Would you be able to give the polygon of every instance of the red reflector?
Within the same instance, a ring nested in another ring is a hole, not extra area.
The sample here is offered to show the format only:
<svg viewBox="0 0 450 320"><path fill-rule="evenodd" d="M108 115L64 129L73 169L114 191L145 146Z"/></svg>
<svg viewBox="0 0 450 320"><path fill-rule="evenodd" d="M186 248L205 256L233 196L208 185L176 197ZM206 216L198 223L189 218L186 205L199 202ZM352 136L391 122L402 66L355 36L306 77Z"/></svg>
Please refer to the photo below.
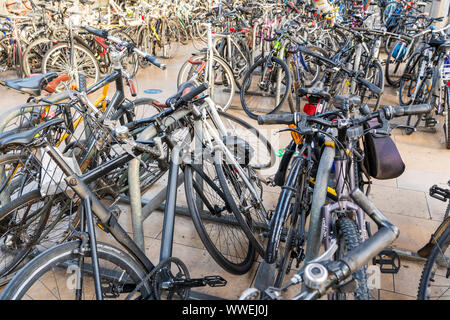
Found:
<svg viewBox="0 0 450 320"><path fill-rule="evenodd" d="M317 107L313 104L305 104L304 106L304 110L303 110L306 114L311 115L311 116L315 114L316 108Z"/></svg>

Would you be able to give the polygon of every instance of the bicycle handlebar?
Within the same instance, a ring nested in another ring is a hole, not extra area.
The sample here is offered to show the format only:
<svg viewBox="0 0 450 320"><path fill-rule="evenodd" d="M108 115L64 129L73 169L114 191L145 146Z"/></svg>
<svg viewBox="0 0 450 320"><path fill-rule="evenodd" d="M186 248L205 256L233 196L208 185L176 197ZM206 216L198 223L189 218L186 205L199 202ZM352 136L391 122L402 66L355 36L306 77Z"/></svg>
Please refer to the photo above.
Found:
<svg viewBox="0 0 450 320"><path fill-rule="evenodd" d="M101 30L90 27L84 27L82 28L90 33L100 37L108 39L110 41L127 48L132 48L132 51L143 58L162 70L166 70L166 64L165 64L161 62L156 58L151 55L136 48L134 43L125 42L118 38L110 35L109 36L109 32L106 30Z"/></svg>
<svg viewBox="0 0 450 320"><path fill-rule="evenodd" d="M352 77L356 77L354 78L360 83L365 86L372 92L376 94L380 94L382 91L382 89L366 80L366 79L356 76L357 74L353 71L346 68L338 63L323 56L301 45L299 45L298 49L303 52L319 59L323 61L328 64L332 65L333 67L337 67Z"/></svg>
<svg viewBox="0 0 450 320"><path fill-rule="evenodd" d="M378 117L383 116L388 120L398 117L409 115L420 114L429 112L431 109L431 104L417 104L419 105L399 106L386 106L379 110L357 119L337 121L328 121L316 116L311 116L299 113L277 114L270 114L258 116L258 124L262 125L265 124L269 125L274 124L283 124L287 125L292 124L296 125L304 119L310 123L316 123L328 127L352 127L350 126L361 124Z"/></svg>

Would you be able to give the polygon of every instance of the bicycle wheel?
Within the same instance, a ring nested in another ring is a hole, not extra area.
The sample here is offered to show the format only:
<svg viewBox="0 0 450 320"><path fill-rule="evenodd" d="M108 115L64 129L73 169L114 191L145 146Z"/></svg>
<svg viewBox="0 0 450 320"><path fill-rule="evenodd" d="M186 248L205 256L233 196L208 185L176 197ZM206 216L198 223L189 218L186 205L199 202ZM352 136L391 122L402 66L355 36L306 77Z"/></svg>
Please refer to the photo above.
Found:
<svg viewBox="0 0 450 320"><path fill-rule="evenodd" d="M404 42L403 40L398 40L400 41L396 41L392 48L387 55L385 67L385 74L386 80L390 85L394 87L398 87L400 80L405 68L407 61L409 57L406 56L406 51L409 44Z"/></svg>
<svg viewBox="0 0 450 320"><path fill-rule="evenodd" d="M8 39L2 39L0 42L0 70L3 71L7 70L9 62L10 56L10 52L8 44Z"/></svg>
<svg viewBox="0 0 450 320"><path fill-rule="evenodd" d="M300 69L300 75L303 81L303 85L306 87L311 87L320 77L323 73L324 65L323 67L323 62L319 59L313 56L303 52L302 52L297 55L297 65ZM307 49L317 53L326 58L328 58L329 55L327 51L320 47L314 46L307 46Z"/></svg>
<svg viewBox="0 0 450 320"><path fill-rule="evenodd" d="M276 161L276 156L271 143L255 128L245 121L227 112L223 112L219 110L218 112L227 131L227 135L231 137L238 137L248 143L252 149L252 155L247 164L254 169L267 169L272 167Z"/></svg>
<svg viewBox="0 0 450 320"><path fill-rule="evenodd" d="M304 229L307 210L302 206L308 205L310 195L305 188L306 177L300 173L304 164L298 158L294 160L288 177L285 186L292 188L285 188L280 195L278 203L271 220L268 243L266 251L266 261L271 256L277 266L277 272L274 285L276 287L282 287L285 275L290 272L293 259L297 260L297 268L303 259L303 248L305 244L305 234ZM280 241L284 236L284 247Z"/></svg>
<svg viewBox="0 0 450 320"><path fill-rule="evenodd" d="M154 47L155 45L153 36L148 26L144 26L138 31L137 42L138 45L141 50L150 54L154 54ZM149 63L145 58L139 58L138 61L140 68L144 68L150 65L150 61Z"/></svg>
<svg viewBox="0 0 450 320"><path fill-rule="evenodd" d="M249 117L253 119L257 119L258 115L265 114L271 114L277 112L282 106L286 100L290 92L290 76L289 69L285 62L278 58L273 56L260 59L251 67L244 77L240 93L240 99L244 110Z"/></svg>
<svg viewBox="0 0 450 320"><path fill-rule="evenodd" d="M450 252L449 248L450 240L450 227L448 227L437 240L428 257L423 270L422 273L419 285L418 296L418 300L450 300Z"/></svg>
<svg viewBox="0 0 450 320"><path fill-rule="evenodd" d="M448 149L450 149L450 88L447 86L444 90L444 102L443 100L444 114L445 120L443 128L444 130L444 135L446 147Z"/></svg>
<svg viewBox="0 0 450 320"><path fill-rule="evenodd" d="M239 89L241 88L241 81L245 74L248 70L250 66L250 53L247 46L242 39L239 38L231 42L231 47L232 48L228 49L228 43L225 38L222 43L219 47L219 51L220 55L229 65L232 70L234 75L234 79L236 84Z"/></svg>
<svg viewBox="0 0 450 320"><path fill-rule="evenodd" d="M212 100L219 106L222 111L226 111L231 105L236 89L233 72L225 60L217 56L213 56L213 64L211 68L213 74L212 79L213 85L209 87L209 93ZM198 66L190 64L187 60L181 67L177 77L177 84L178 88L183 83L189 80ZM206 61L207 64L203 72L198 77L197 81L201 83L209 83L209 61L207 61L206 54L201 54L190 57L194 62L199 60Z"/></svg>
<svg viewBox="0 0 450 320"><path fill-rule="evenodd" d="M178 18L176 18L176 22L178 27L179 33L179 40L182 45L186 45L188 44L189 36L185 26L183 22Z"/></svg>
<svg viewBox="0 0 450 320"><path fill-rule="evenodd" d="M32 251L41 251L60 243L67 239L71 232L70 225L76 227L78 223L77 211L69 206L72 200L62 194L54 197L42 197L38 188L38 179L40 172L40 163L36 162L34 158L21 154L7 154L0 157L0 197L2 206L0 208L0 276L4 276L11 271Z"/></svg>
<svg viewBox="0 0 450 320"><path fill-rule="evenodd" d="M413 102L418 104L421 103L429 103L432 96L432 92L433 90L431 84L432 79L434 79L436 70L437 69L433 68L432 72L426 74L420 85L417 90L415 98ZM427 125L427 121L431 115L431 110L429 113L425 113L414 115L408 115L406 125L414 128L418 128L421 121L425 122L425 126ZM406 128L404 132L408 135L414 131L412 129Z"/></svg>
<svg viewBox="0 0 450 320"><path fill-rule="evenodd" d="M66 300L77 299L76 293L80 293L79 300L95 299L95 292L91 258L91 250L85 250L82 263L80 263L80 241L72 241L55 247L44 252L35 258L22 269L18 273L10 282L2 293L0 299L5 300L37 299L42 300ZM119 249L103 243L97 243L97 250L103 299L123 299L140 283L145 276L144 269L128 255ZM140 295L145 297L150 293L149 285L144 285L140 290Z"/></svg>
<svg viewBox="0 0 450 320"><path fill-rule="evenodd" d="M369 82L380 88L383 93L384 89L384 75L383 70L381 64L377 61L373 61L370 65L365 75L365 79ZM369 91L366 87L361 85L359 88L359 92L361 99L361 103L368 103L370 99L372 105L374 105L375 110L378 106L381 95L379 94L374 94Z"/></svg>
<svg viewBox="0 0 450 320"><path fill-rule="evenodd" d="M335 254L335 259L338 260L344 256L346 252L348 252L359 246L362 242L359 233L358 229L354 221L346 217L340 217L336 222L338 250ZM357 289L352 293L355 300L370 300L371 298L370 291L367 285L367 270L365 265L351 276L357 281ZM347 294L343 293L331 294L333 299L342 300L347 300Z"/></svg>
<svg viewBox="0 0 450 320"><path fill-rule="evenodd" d="M420 52L416 52L409 58L402 76L401 76L399 84L399 101L400 105L409 105L413 102L412 97L413 94L416 89L418 79L418 75L420 67L421 56Z"/></svg>
<svg viewBox="0 0 450 320"><path fill-rule="evenodd" d="M162 22L163 27L161 28L160 41L156 41L156 54L161 57L167 59L173 58L177 53L179 46L179 40L180 36L177 24L173 21Z"/></svg>
<svg viewBox="0 0 450 320"><path fill-rule="evenodd" d="M186 198L193 222L199 236L206 249L215 261L225 270L234 274L245 274L252 266L255 254L255 250L240 227L227 203L225 196L220 187L215 169L211 162L211 159L203 159L203 165L186 165L184 169L185 188Z"/></svg>
<svg viewBox="0 0 450 320"><path fill-rule="evenodd" d="M39 38L28 45L24 52L22 62L22 66L23 72L25 77L29 77L33 74L38 73L42 73L42 61L45 55L53 44L53 41L45 38Z"/></svg>
<svg viewBox="0 0 450 320"><path fill-rule="evenodd" d="M214 162L219 182L225 196L228 205L231 209L245 234L260 255L264 256L266 247L265 242L264 233L269 230L269 220L261 205L256 198L249 188L253 188L259 194L259 198L262 199L262 185L255 173L250 167L241 167L244 171L249 184L245 182L243 177L239 173L238 168L234 165L228 162L221 150L216 150L214 156ZM243 161L238 159L239 164Z"/></svg>
<svg viewBox="0 0 450 320"><path fill-rule="evenodd" d="M66 84L70 86L79 84L79 75L83 73L86 77L86 83L88 87L98 81L100 76L100 70L98 62L92 52L86 47L77 44L73 44L72 51L69 43L61 43L51 48L44 57L42 64L42 73L52 72L68 74L70 76L70 80ZM72 54L74 66L71 62L71 53Z"/></svg>
<svg viewBox="0 0 450 320"><path fill-rule="evenodd" d="M124 105L115 112L111 117L112 120L119 120L121 124L125 124L129 122L153 116L162 111L161 108L157 107L153 104L154 99L148 98L139 98ZM140 172L141 192L143 193L147 191L149 187L159 179L167 170L160 168L156 159L148 154L143 153L140 160L147 164L147 168L140 166ZM121 192L127 194L129 189L128 182L128 170L120 170L118 180L118 184ZM164 145L166 153L167 151L166 157L169 158L168 153L169 152L168 147ZM133 136L137 136L139 132L132 132Z"/></svg>
<svg viewBox="0 0 450 320"><path fill-rule="evenodd" d="M389 3L385 8L382 15L382 21L385 26L388 26L389 21L393 13L394 13L398 6L396 2L391 2L393 3Z"/></svg>
<svg viewBox="0 0 450 320"><path fill-rule="evenodd" d="M42 232L49 214L48 209L41 206L39 189L26 194L5 205L0 208L0 278L6 275L10 272L24 259L33 248L36 241Z"/></svg>

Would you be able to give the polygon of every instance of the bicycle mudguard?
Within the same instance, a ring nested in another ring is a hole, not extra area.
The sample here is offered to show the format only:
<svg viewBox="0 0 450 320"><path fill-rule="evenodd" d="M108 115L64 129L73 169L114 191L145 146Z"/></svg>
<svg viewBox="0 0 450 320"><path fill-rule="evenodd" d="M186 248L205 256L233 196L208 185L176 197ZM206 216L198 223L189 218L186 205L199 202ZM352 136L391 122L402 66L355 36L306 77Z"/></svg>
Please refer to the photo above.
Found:
<svg viewBox="0 0 450 320"><path fill-rule="evenodd" d="M277 171L276 173L273 181L275 185L280 186L280 187L284 185L286 174L290 161L292 157L295 152L296 144L294 140L292 140L286 148Z"/></svg>
<svg viewBox="0 0 450 320"><path fill-rule="evenodd" d="M437 240L446 230L446 229L450 227L450 216L446 218L436 230L430 238L429 242L423 247L417 251L417 252L420 257L427 258L431 252Z"/></svg>

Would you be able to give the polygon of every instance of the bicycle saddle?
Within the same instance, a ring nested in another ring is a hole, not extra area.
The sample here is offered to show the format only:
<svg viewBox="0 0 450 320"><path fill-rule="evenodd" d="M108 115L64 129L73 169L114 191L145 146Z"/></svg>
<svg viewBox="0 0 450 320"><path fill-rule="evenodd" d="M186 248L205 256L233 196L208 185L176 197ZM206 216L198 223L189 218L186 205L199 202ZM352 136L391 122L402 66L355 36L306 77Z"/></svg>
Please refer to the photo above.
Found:
<svg viewBox="0 0 450 320"><path fill-rule="evenodd" d="M450 39L443 39L444 41L438 46L438 50L445 50L449 48L450 48Z"/></svg>
<svg viewBox="0 0 450 320"><path fill-rule="evenodd" d="M446 42L446 39L441 37L437 37L439 38L434 38L429 41L428 44L429 45L436 48L441 46L442 45Z"/></svg>
<svg viewBox="0 0 450 320"><path fill-rule="evenodd" d="M361 105L361 101L360 97L354 95L348 94L344 95L338 95L334 97L332 102L335 107L340 109L349 108L350 108Z"/></svg>
<svg viewBox="0 0 450 320"><path fill-rule="evenodd" d="M9 80L5 82L6 86L19 91L29 94L33 96L38 96L41 94L41 90L43 90L47 84L58 77L57 73L53 72L42 74L28 78Z"/></svg>
<svg viewBox="0 0 450 320"><path fill-rule="evenodd" d="M170 106L178 101L183 95L187 93L191 90L195 88L195 85L192 83L188 81L181 84L176 94L168 98L167 99L165 104L166 106Z"/></svg>
<svg viewBox="0 0 450 320"><path fill-rule="evenodd" d="M296 93L300 96L304 96L309 95L318 97L323 99L328 102L331 98L331 95L324 89L322 85L313 85L312 87L306 88L298 88Z"/></svg>
<svg viewBox="0 0 450 320"><path fill-rule="evenodd" d="M7 136L0 139L0 148L6 148L9 146L17 145L21 145L25 146L31 143L38 133L43 130L57 124L64 122L64 120L60 118L56 118L58 119L53 119L42 124L32 129L22 132L16 133L11 135L7 135Z"/></svg>

